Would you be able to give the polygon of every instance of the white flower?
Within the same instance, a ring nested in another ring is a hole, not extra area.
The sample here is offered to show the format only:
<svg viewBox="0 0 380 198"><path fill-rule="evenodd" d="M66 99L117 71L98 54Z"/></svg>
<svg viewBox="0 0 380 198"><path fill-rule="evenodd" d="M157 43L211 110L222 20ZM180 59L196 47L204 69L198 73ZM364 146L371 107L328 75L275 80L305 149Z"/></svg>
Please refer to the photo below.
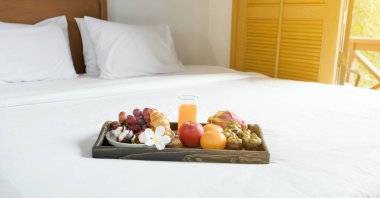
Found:
<svg viewBox="0 0 380 198"><path fill-rule="evenodd" d="M145 143L147 146L151 146L155 145L158 150L163 150L165 147L165 145L169 144L171 140L170 136L164 135L165 131L165 128L161 126L158 127L156 129L154 133L150 128L145 129L144 133L139 136L139 140L141 143Z"/></svg>

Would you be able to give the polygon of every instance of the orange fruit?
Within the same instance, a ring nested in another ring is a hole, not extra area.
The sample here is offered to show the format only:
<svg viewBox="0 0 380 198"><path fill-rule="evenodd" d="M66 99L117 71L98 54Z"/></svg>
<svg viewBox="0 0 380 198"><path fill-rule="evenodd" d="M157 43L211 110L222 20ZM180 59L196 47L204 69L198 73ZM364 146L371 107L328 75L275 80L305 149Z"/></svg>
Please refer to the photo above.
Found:
<svg viewBox="0 0 380 198"><path fill-rule="evenodd" d="M223 132L223 128L220 127L220 126L213 124L208 124L203 127L204 129L204 131L205 133L209 131L215 132L219 132L221 133Z"/></svg>
<svg viewBox="0 0 380 198"><path fill-rule="evenodd" d="M202 149L224 149L226 146L227 141L225 135L222 133L215 131L209 130L209 131L204 133L201 137L200 144Z"/></svg>

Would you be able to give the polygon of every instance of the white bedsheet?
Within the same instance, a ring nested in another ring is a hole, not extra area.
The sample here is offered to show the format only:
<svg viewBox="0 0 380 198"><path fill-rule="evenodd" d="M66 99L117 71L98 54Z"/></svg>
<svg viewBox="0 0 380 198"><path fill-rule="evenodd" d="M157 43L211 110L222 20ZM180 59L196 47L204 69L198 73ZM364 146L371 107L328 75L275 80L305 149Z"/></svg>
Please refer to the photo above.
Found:
<svg viewBox="0 0 380 198"><path fill-rule="evenodd" d="M380 197L380 93L368 90L272 79L253 73L241 73L219 67L199 66L191 66L184 73L161 76L146 77L112 81L83 77L75 80L10 84L0 84L0 197L177 197L345 197ZM226 109L232 110L251 123L260 123L271 154L271 163L267 165L255 165L136 161L101 159L91 159L91 148L97 137L102 123L106 120L116 120L119 112L123 110L129 112L135 107L154 107L167 114L172 121L176 121L177 111L177 97L181 94L194 94L200 96L199 109L199 121L204 121L217 110Z"/></svg>

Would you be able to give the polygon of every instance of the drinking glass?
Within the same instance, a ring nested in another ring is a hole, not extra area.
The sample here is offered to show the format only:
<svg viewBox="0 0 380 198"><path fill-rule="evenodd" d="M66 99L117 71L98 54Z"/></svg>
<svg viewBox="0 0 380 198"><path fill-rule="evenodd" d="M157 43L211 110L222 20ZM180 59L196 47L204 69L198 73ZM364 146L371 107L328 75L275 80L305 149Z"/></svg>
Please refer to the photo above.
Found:
<svg viewBox="0 0 380 198"><path fill-rule="evenodd" d="M196 122L197 112L197 106L198 98L197 96L189 95L183 95L178 97L179 99L179 105L178 124L178 130L182 124L188 121Z"/></svg>

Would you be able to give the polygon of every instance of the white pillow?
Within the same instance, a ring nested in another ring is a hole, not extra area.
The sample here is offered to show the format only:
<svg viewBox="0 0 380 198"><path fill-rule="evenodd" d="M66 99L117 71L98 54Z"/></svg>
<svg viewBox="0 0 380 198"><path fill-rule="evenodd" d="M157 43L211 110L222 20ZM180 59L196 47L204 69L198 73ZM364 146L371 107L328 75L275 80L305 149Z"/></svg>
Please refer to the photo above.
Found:
<svg viewBox="0 0 380 198"><path fill-rule="evenodd" d="M13 28L0 28L0 81L11 82L19 82L45 80L72 79L77 77L74 68L67 39L60 26L51 23L45 25L17 27Z"/></svg>
<svg viewBox="0 0 380 198"><path fill-rule="evenodd" d="M90 37L87 26L86 25L83 18L75 18L77 24L79 28L82 40L83 49L83 53L86 67L86 74L93 76L99 76L99 66L98 68L96 53L94 45Z"/></svg>
<svg viewBox="0 0 380 198"><path fill-rule="evenodd" d="M89 17L85 17L84 19L95 47L96 51L97 62L100 70L100 78L113 79L127 77L175 72L181 71L183 66L177 57L173 41L170 30L168 26L147 26L131 25L109 22Z"/></svg>
<svg viewBox="0 0 380 198"><path fill-rule="evenodd" d="M50 24L55 24L59 26L62 30L64 32L65 36L67 39L67 43L69 44L68 30L68 26L66 16L57 16L59 17L55 17L47 19L35 24L35 25L24 24L16 23L12 23L0 22L0 30L3 29L15 28L33 26L42 26Z"/></svg>

